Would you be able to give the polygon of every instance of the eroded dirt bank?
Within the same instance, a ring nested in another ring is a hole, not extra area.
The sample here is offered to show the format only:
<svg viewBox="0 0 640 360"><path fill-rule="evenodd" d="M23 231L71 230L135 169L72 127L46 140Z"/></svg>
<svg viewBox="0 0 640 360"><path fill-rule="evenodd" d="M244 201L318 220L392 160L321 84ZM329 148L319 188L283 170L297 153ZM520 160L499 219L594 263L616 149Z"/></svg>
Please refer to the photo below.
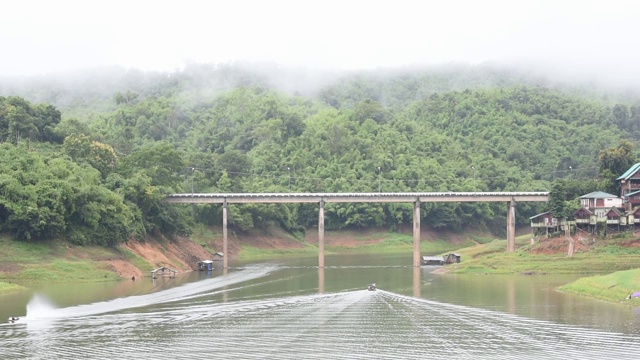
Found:
<svg viewBox="0 0 640 360"><path fill-rule="evenodd" d="M163 266L183 271L193 270L198 261L211 258L215 252L223 252L222 233L221 229L212 228L207 236L195 236L190 239L181 237L171 241L163 241L159 242L152 239L145 241L130 241L121 247L134 253L156 268ZM270 227L239 233L231 230L228 235L228 255L230 259L236 258L244 246L250 246L262 249L299 249L309 245L318 245L318 235L317 230L313 229L308 230L301 241L285 231L277 227ZM325 245L330 247L355 248L361 246L378 244L383 241L386 230L382 229L369 229L365 230L353 230L329 231L325 233ZM149 276L125 259L111 259L106 261L109 268L123 278ZM455 244L467 240L467 234L437 231L423 227L420 238L424 241L443 239ZM411 226L399 229L400 233L411 234L412 230Z"/></svg>

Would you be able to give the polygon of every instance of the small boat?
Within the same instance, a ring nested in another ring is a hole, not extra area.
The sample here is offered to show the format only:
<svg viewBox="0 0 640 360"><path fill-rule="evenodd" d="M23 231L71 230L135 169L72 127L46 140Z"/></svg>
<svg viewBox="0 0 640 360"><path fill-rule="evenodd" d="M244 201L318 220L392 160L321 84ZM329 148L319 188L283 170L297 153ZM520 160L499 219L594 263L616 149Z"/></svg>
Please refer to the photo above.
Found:
<svg viewBox="0 0 640 360"><path fill-rule="evenodd" d="M377 288L375 283L371 284L368 287L368 291L375 291Z"/></svg>
<svg viewBox="0 0 640 360"><path fill-rule="evenodd" d="M19 320L21 319L18 317L9 317L8 320L9 323L14 323Z"/></svg>

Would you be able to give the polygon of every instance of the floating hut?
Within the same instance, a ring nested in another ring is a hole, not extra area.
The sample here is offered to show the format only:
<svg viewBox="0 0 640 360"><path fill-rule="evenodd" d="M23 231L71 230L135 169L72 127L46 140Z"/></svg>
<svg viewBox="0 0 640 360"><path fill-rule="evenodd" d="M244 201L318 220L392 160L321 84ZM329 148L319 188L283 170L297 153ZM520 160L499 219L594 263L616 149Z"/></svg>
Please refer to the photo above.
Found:
<svg viewBox="0 0 640 360"><path fill-rule="evenodd" d="M213 261L211 260L204 260L197 263L197 269L201 271L210 271L214 270L213 265Z"/></svg>
<svg viewBox="0 0 640 360"><path fill-rule="evenodd" d="M216 252L214 255L212 260L215 261L222 261L224 256L225 255L221 252Z"/></svg>
<svg viewBox="0 0 640 360"><path fill-rule="evenodd" d="M423 265L443 265L444 263L444 258L441 256L424 256L423 255L422 260Z"/></svg>
<svg viewBox="0 0 640 360"><path fill-rule="evenodd" d="M164 267L161 267L151 271L151 273L152 279L156 279L158 276L175 278L176 275L178 271Z"/></svg>

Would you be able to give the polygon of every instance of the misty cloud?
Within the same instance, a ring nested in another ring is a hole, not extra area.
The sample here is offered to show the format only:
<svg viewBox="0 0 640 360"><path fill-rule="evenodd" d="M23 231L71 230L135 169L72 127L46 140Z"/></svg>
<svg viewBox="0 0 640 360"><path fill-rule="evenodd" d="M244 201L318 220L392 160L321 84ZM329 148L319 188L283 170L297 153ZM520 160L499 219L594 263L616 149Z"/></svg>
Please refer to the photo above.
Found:
<svg viewBox="0 0 640 360"><path fill-rule="evenodd" d="M470 0L438 1L298 1L276 0L267 2L254 0L223 2L188 0L180 2L143 0L134 2L119 0L100 2L27 0L4 4L3 13L8 14L0 24L0 45L4 52L0 60L0 76L32 75L114 65L145 70L176 71L189 63L270 62L289 67L332 70L356 70L462 62L474 65L489 62L496 64L523 64L552 69L558 73L596 78L606 82L631 83L640 79L640 49L637 38L637 19L640 14L640 3L631 0L595 1L520 1L492 0L479 2Z"/></svg>

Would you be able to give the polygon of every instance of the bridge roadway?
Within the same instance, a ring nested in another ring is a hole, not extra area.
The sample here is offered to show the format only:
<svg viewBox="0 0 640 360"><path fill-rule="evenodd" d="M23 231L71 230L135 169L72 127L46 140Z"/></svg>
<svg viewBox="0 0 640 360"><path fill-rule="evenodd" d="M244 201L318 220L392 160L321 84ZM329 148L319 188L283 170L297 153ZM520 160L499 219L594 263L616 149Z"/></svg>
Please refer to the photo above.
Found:
<svg viewBox="0 0 640 360"><path fill-rule="evenodd" d="M188 193L168 195L165 200L170 203L218 203L223 205L223 268L228 268L227 235L227 222L228 204L255 203L319 203L318 229L319 267L324 269L324 203L332 203L380 202L385 203L414 203L413 224L413 266L420 267L420 204L426 202L507 202L507 252L515 252L515 206L517 202L545 202L549 200L549 192L425 192L423 193Z"/></svg>

